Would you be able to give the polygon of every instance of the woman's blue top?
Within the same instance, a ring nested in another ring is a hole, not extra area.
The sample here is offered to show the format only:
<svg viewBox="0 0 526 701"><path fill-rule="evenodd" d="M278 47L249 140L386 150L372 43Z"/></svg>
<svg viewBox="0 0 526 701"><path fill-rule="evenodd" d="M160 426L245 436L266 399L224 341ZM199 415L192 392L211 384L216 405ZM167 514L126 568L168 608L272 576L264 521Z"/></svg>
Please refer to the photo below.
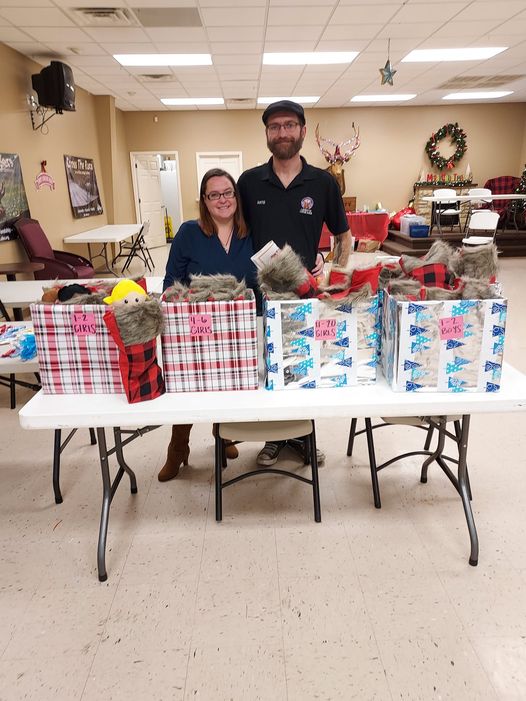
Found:
<svg viewBox="0 0 526 701"><path fill-rule="evenodd" d="M239 280L245 279L247 286L256 289L256 269L251 259L254 252L250 235L242 239L237 238L235 232L231 238L229 252L225 251L217 235L207 236L202 230L195 219L182 223L171 245L163 286L163 291L177 281L188 285L192 274L212 275L217 274L232 274Z"/></svg>

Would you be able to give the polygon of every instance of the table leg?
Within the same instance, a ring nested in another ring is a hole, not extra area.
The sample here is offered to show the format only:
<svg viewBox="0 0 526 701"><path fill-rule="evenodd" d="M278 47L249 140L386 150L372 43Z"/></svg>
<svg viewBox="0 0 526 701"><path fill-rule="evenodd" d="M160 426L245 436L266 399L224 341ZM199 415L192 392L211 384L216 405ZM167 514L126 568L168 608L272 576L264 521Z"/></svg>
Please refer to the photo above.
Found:
<svg viewBox="0 0 526 701"><path fill-rule="evenodd" d="M129 475L131 492L133 494L137 493L137 483L135 474L131 468L126 463L124 458L121 431L119 427L114 428L115 450L118 463L121 469L125 471Z"/></svg>
<svg viewBox="0 0 526 701"><path fill-rule="evenodd" d="M15 321L23 321L23 309L16 307L18 308L13 308L13 315ZM12 273L7 273L6 276L7 281L16 281L16 274ZM5 309L4 307L2 312L4 316L6 316ZM7 318L9 321L8 317Z"/></svg>
<svg viewBox="0 0 526 701"><path fill-rule="evenodd" d="M463 415L461 433L459 444L458 483L467 523L470 537L471 548L469 561L469 565L476 566L478 563L479 546L477 533L470 502L470 494L469 481L467 469L467 450L469 433L470 415Z"/></svg>
<svg viewBox="0 0 526 701"><path fill-rule="evenodd" d="M103 487L103 495L100 524L97 554L98 572L99 581L103 582L107 580L107 575L105 559L105 553L110 510L112 495L112 489L109 468L108 454L107 450L105 428L96 428L97 435Z"/></svg>

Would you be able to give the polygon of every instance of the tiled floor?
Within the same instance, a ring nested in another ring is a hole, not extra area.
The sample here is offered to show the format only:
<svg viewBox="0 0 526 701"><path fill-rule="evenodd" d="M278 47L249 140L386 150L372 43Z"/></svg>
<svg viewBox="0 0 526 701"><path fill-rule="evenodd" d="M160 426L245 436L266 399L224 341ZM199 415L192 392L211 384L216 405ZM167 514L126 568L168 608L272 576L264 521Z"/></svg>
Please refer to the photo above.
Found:
<svg viewBox="0 0 526 701"><path fill-rule="evenodd" d="M380 474L383 509L373 509L365 441L358 438L352 460L345 455L349 417L318 422L318 442L327 455L327 466L320 471L323 523L313 523L310 491L301 483L268 475L238 484L224 495L225 521L215 523L211 482L213 454L210 426L194 427L190 465L176 480L162 485L156 479L170 431L166 426L129 445L127 456L139 479L139 494L131 495L122 484L111 510L108 550L108 582L100 584L96 576L96 547L101 491L96 448L89 445L88 431L79 431L63 456L63 504L55 506L51 484L52 432L21 430L5 389L0 394L2 437L0 476L0 701L39 700L128 700L280 701L393 699L520 700L526 699L526 556L524 491L526 414L473 417L469 456L474 508L481 545L479 566L468 566L469 541L461 505L444 476L431 470L428 485L419 484L416 458ZM525 259L503 259L501 277L510 300L506 359L526 372ZM406 446L412 429L394 426L376 437L380 458ZM243 445L233 471L254 463L257 445ZM166 251L155 251L161 272ZM19 403L32 395L19 391Z"/></svg>

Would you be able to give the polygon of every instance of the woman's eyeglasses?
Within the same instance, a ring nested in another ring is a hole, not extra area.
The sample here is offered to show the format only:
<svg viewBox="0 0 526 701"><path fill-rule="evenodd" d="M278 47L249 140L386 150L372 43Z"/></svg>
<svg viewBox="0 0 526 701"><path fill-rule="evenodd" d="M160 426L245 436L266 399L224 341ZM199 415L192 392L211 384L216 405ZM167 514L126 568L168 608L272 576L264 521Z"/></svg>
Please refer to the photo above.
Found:
<svg viewBox="0 0 526 701"><path fill-rule="evenodd" d="M274 123L267 125L267 132L272 135L278 134L283 127L285 132L290 133L294 131L300 123L291 121L282 124Z"/></svg>
<svg viewBox="0 0 526 701"><path fill-rule="evenodd" d="M232 199L236 197L234 189L229 189L221 193L214 191L204 196L210 201L217 201L222 197L225 199Z"/></svg>

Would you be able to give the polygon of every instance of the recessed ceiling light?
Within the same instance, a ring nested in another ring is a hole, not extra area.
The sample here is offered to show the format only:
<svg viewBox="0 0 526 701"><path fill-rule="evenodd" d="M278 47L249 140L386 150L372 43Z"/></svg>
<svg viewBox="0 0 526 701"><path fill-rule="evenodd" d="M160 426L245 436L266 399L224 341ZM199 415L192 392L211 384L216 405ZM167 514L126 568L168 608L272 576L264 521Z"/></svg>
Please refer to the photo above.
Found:
<svg viewBox="0 0 526 701"><path fill-rule="evenodd" d="M205 97L203 98L161 98L161 102L165 105L170 106L185 106L208 105L224 105L224 99L220 97Z"/></svg>
<svg viewBox="0 0 526 701"><path fill-rule="evenodd" d="M337 64L350 63L355 59L359 52L351 51L347 52L295 52L263 53L263 64L270 65L294 65L317 64Z"/></svg>
<svg viewBox="0 0 526 701"><path fill-rule="evenodd" d="M350 102L384 102L407 101L415 98L417 94L378 94L374 95L358 95L351 98Z"/></svg>
<svg viewBox="0 0 526 701"><path fill-rule="evenodd" d="M513 91L489 91L473 92L465 91L463 92L451 93L444 96L442 99L447 100L458 100L481 99L493 99L503 97L508 95L513 94Z"/></svg>
<svg viewBox="0 0 526 701"><path fill-rule="evenodd" d="M296 102L302 104L312 104L318 102L321 96L302 96L298 97L292 96L294 97L260 97L256 100L258 105L267 105L279 101L284 100L288 100Z"/></svg>
<svg viewBox="0 0 526 701"><path fill-rule="evenodd" d="M120 54L112 56L122 65L125 66L183 66L212 65L211 54Z"/></svg>
<svg viewBox="0 0 526 701"><path fill-rule="evenodd" d="M468 48L429 49L413 50L402 59L402 62L429 62L452 61L485 60L492 57L506 50L509 47L472 47Z"/></svg>

